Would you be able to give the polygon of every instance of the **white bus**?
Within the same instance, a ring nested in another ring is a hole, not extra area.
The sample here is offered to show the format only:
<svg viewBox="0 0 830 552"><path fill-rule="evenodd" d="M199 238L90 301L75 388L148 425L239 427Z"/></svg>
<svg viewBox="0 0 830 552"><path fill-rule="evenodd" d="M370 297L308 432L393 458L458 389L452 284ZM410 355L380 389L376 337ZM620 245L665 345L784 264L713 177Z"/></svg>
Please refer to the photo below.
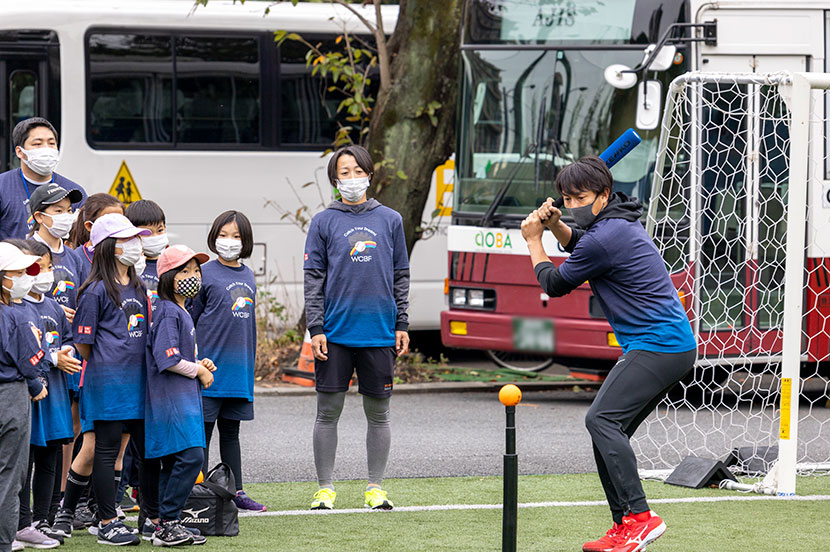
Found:
<svg viewBox="0 0 830 552"><path fill-rule="evenodd" d="M0 125L0 171L17 166L10 139L12 127L22 119L37 115L47 117L59 130L62 159L57 171L84 186L88 193L110 192L124 200L151 199L159 203L166 213L171 239L204 251L207 232L214 217L228 208L244 212L253 222L256 245L251 265L263 283L274 282L270 289L287 308L293 322L302 314L302 271L304 232L282 213L295 213L305 205L312 215L333 199L321 154L330 146L337 126L335 112L340 99L328 95L325 108L321 99L326 84L305 66L306 47L292 40L277 48L273 34L276 29L296 32L313 42L333 42L344 29L364 35L367 31L348 10L329 4L276 4L264 15L268 3L211 0L207 8L193 9L193 0L0 0ZM446 235L441 226L432 238L418 243L412 256L411 329L437 329L444 298ZM394 30L398 6L383 6L384 28ZM424 211L428 221L436 206L434 191ZM367 19L373 20L375 11L366 9Z"/></svg>

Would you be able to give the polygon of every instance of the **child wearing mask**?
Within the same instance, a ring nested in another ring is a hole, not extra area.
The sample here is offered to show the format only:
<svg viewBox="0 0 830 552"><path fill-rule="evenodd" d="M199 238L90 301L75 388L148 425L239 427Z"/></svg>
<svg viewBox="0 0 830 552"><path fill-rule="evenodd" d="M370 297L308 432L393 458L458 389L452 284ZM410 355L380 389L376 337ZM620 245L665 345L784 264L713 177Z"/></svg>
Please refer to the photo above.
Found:
<svg viewBox="0 0 830 552"><path fill-rule="evenodd" d="M26 381L37 377L45 354L41 346L41 332L25 320L22 309L11 307L21 301L28 294L39 271L38 258L32 255L26 255L11 243L0 243L0 340L0 513L0 552L6 552L21 545L14 541L19 520L13 513L19 510L19 495L27 469L30 417L30 399ZM38 398L45 398L45 388Z"/></svg>
<svg viewBox="0 0 830 552"><path fill-rule="evenodd" d="M42 336L42 348L46 354L41 364L49 392L44 399L33 404L31 415L31 435L27 477L20 495L20 510L17 541L36 548L56 547L64 540L52 531L48 519L55 495L60 489L61 446L73 439L71 405L64 373L74 373L80 371L80 362L75 358L70 325L62 309L49 293L54 283L54 273L50 249L42 243L34 240L8 240L25 253L39 257L40 273L35 277L32 289L24 299L24 304L37 315ZM50 543L43 535L56 541ZM34 506L30 509L30 495Z"/></svg>
<svg viewBox="0 0 830 552"><path fill-rule="evenodd" d="M253 234L250 220L239 211L226 211L215 219L208 236L208 246L219 258L202 265L202 284L200 292L193 300L191 310L201 354L213 360L219 369L214 384L203 392L203 399L207 452L214 426L218 426L221 461L230 465L238 491L234 501L238 508L255 511L265 511L266 507L252 500L243 490L239 433L240 422L254 418L253 401L254 367L256 347L256 320L255 314L256 284L253 271L239 260L249 258L253 250ZM208 471L208 456L206 452L204 470Z"/></svg>
<svg viewBox="0 0 830 552"><path fill-rule="evenodd" d="M202 387L208 389L213 381L214 364L206 357L198 361L194 326L184 302L196 296L201 286L201 274L200 265L210 259L205 253L196 253L184 245L173 245L162 252L157 263L159 278L159 301L154 309L153 322L148 341L148 357L146 408L146 463L160 464L159 515L151 541L157 546L173 546L181 544L199 544L205 541L204 537L193 534L181 525L180 516L204 461L205 429L202 407Z"/></svg>
<svg viewBox="0 0 830 552"><path fill-rule="evenodd" d="M133 267L143 254L139 235L147 235L149 231L136 228L121 214L108 214L97 219L90 230L90 240L95 252L90 275L80 289L73 333L76 348L86 361L81 383L80 408L82 431L94 435L94 451L92 483L97 502L100 521L97 530L98 544L127 545L140 543L140 537L119 521L116 510L116 461L126 437L133 436L140 453L139 464L143 505L148 517L156 517L158 481L148 481L140 462L143 458L146 373L145 350L149 323L146 292ZM88 466L77 466L82 472L75 471L80 454L70 471L64 505L56 517L55 530L64 531L66 521L77 503L78 491L70 492L70 487L83 487L90 479Z"/></svg>
<svg viewBox="0 0 830 552"><path fill-rule="evenodd" d="M153 308L158 297L157 290L159 278L156 266L158 258L168 245L168 236L166 230L166 217L160 206L152 200L140 200L130 204L124 213L133 225L139 228L150 230L150 234L141 238L143 249L143 257L136 268L146 288Z"/></svg>

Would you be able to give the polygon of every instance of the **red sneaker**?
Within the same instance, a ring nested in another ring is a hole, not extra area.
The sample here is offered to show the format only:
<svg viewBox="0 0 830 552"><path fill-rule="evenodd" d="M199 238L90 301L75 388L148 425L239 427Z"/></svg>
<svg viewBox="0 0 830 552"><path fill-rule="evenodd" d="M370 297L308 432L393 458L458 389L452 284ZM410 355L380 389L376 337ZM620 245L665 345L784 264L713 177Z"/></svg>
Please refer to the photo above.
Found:
<svg viewBox="0 0 830 552"><path fill-rule="evenodd" d="M660 517L656 515L653 511L648 512L650 517L644 521L637 521L634 516L624 516L623 521L624 529L620 538L620 543L612 549L612 552L637 552L645 550L646 546L662 535L666 529L666 525Z"/></svg>
<svg viewBox="0 0 830 552"><path fill-rule="evenodd" d="M586 542L582 548L583 552L609 552L623 542L622 537L624 533L624 525L620 524L614 523L611 529L609 529L605 535L594 541Z"/></svg>

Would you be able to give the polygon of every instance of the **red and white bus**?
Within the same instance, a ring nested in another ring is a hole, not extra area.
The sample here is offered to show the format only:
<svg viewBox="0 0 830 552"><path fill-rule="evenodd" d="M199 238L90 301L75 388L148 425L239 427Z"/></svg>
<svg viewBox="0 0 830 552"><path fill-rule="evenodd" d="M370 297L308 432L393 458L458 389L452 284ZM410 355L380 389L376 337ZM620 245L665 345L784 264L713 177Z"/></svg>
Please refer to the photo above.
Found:
<svg viewBox="0 0 830 552"><path fill-rule="evenodd" d="M640 198L648 208L657 196L679 192L652 186L664 99L671 80L688 71L763 73L778 71L825 71L830 14L825 3L816 1L666 0L572 1L470 0L465 13L454 206L448 237L449 309L441 314L442 339L446 346L487 350L496 362L519 369L539 370L558 359L587 375L601 377L622 352L587 282L567 296L551 300L538 287L519 228L521 220L548 196L557 197L553 183L560 168L583 155L598 154L627 128L634 127L644 142L614 167L615 189ZM694 184L705 188L707 200L700 207L706 235L695 247L681 224L656 229L660 238L680 245L663 249L675 284L701 344L701 358L779 353L783 304L779 291L768 283L781 276L775 270L757 271L758 264L773 266L783 258L783 241L763 238L784 230L775 224L775 197L786 197L785 180L751 172L747 161L708 158L708 163L737 163L736 177ZM830 309L830 243L817 243L807 255L810 284L806 299L814 305L805 318L805 332L826 335ZM813 236L830 236L830 210L816 209L808 222ZM731 130L726 121L723 132L707 135L707 140L741 140L753 131L744 124ZM827 360L830 346L826 339L810 339L809 360ZM829 172L809 184L814 203L830 191ZM567 256L547 231L544 246L556 265ZM695 274L694 264L716 263L725 258L724 266ZM682 206L691 200L688 196L662 199ZM634 74L623 71L646 63L649 70ZM650 46L659 52L647 61Z"/></svg>

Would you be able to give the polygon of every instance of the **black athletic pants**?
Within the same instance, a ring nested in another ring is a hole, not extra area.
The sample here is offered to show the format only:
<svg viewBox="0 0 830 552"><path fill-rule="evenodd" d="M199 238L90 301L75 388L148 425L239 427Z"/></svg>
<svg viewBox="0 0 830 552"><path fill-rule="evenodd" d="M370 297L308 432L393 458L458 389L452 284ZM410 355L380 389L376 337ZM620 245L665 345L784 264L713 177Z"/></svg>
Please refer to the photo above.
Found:
<svg viewBox="0 0 830 552"><path fill-rule="evenodd" d="M18 530L28 527L34 522L48 520L56 479L60 481L57 469L61 445L54 444L43 447L32 445L29 448L27 477L20 493L20 504ZM34 506L30 508L30 495ZM32 480L34 474L34 484Z"/></svg>
<svg viewBox="0 0 830 552"><path fill-rule="evenodd" d="M116 518L116 486L114 478L114 469L117 456L120 450L122 433L127 431L135 443L138 454L134 459L135 466L138 471L142 496L142 510L150 519L158 517L158 472L153 473L153 470L145 470L143 465L144 449L144 420L131 420L127 421L94 421L95 445L95 454L93 463L92 482L101 521Z"/></svg>
<svg viewBox="0 0 830 552"><path fill-rule="evenodd" d="M220 455L221 460L229 466L234 476L237 491L242 490L241 451L239 438L240 420L217 418L216 425L218 426ZM205 422L206 440L206 447L204 451L203 473L206 475L210 469L208 465L209 461L209 454L211 439L214 427L214 422Z"/></svg>
<svg viewBox="0 0 830 552"><path fill-rule="evenodd" d="M621 523L624 515L641 513L649 510L639 477L635 455L630 444L630 438L642 422L665 396L693 367L697 354L696 350L680 353L661 353L638 350L631 350L620 358L601 387L586 416L585 422L592 439L598 474L602 483L615 523Z"/></svg>

